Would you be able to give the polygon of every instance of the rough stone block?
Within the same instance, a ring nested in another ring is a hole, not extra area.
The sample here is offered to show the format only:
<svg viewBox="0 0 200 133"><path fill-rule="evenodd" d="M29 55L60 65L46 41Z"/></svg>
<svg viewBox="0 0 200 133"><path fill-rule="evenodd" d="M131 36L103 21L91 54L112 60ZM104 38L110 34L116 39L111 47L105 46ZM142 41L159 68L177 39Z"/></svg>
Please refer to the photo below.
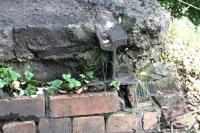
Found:
<svg viewBox="0 0 200 133"><path fill-rule="evenodd" d="M106 92L101 92L99 93L89 93L78 95L68 95L50 96L49 99L49 104L50 116L52 117L56 117L75 116L80 116L85 115L98 114L116 112L119 108L118 96L117 92L110 92L104 93Z"/></svg>
<svg viewBox="0 0 200 133"><path fill-rule="evenodd" d="M107 124L108 133L132 133L136 131L138 124L138 117L137 119L136 115L132 114L114 114L116 115L111 115L108 120L108 126Z"/></svg>
<svg viewBox="0 0 200 133"><path fill-rule="evenodd" d="M186 115L182 117L173 122L173 127L176 128L184 128L182 129L186 128L184 129L190 128L194 125L196 121L195 116L196 115Z"/></svg>
<svg viewBox="0 0 200 133"><path fill-rule="evenodd" d="M32 121L28 121L24 122L14 122L6 124L2 127L3 133L36 133L35 123Z"/></svg>
<svg viewBox="0 0 200 133"><path fill-rule="evenodd" d="M157 129L159 120L158 121L159 117L157 112L146 112L143 117L143 129L146 131L151 131L149 130Z"/></svg>
<svg viewBox="0 0 200 133"><path fill-rule="evenodd" d="M69 118L52 119L50 119L52 118L41 118L39 124L39 129L40 133L70 133L72 132L71 125L71 119Z"/></svg>
<svg viewBox="0 0 200 133"><path fill-rule="evenodd" d="M39 96L35 98L28 97L24 97L12 98L11 100L7 99L0 99L0 116L7 116L5 115L15 114L21 116L33 116L40 117L45 115L45 103L44 98L43 96Z"/></svg>
<svg viewBox="0 0 200 133"><path fill-rule="evenodd" d="M7 28L3 28L1 29L0 27L0 61L8 61L15 58L13 50L14 50L13 44L14 46L13 37L13 31L12 27L5 27Z"/></svg>

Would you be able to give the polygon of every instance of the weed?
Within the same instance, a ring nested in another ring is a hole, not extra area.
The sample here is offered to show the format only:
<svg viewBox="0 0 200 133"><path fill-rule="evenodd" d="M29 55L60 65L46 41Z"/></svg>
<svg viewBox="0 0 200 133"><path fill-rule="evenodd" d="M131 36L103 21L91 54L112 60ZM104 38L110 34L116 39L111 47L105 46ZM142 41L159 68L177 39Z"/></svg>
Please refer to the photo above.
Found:
<svg viewBox="0 0 200 133"><path fill-rule="evenodd" d="M0 68L0 87L1 89L5 87L6 86L7 86L11 85L13 81L17 81L21 76L20 74L12 70L14 69L11 67L6 67L4 68Z"/></svg>
<svg viewBox="0 0 200 133"><path fill-rule="evenodd" d="M110 85L113 89L115 89L119 90L120 88L120 82L114 80L114 81L111 82Z"/></svg>
<svg viewBox="0 0 200 133"><path fill-rule="evenodd" d="M48 94L54 94L56 90L57 91L60 87L61 89L61 87L63 83L63 81L61 80L56 80L52 81L48 83L49 85L49 87L47 89Z"/></svg>
<svg viewBox="0 0 200 133"><path fill-rule="evenodd" d="M89 71L84 74L80 74L80 77L83 79L93 79L94 77L94 71Z"/></svg>
<svg viewBox="0 0 200 133"><path fill-rule="evenodd" d="M31 84L28 84L24 91L24 93L26 96L30 96L36 94L36 90L37 90L36 86Z"/></svg>
<svg viewBox="0 0 200 133"><path fill-rule="evenodd" d="M34 75L33 74L33 73L27 70L24 72L24 76L26 81L30 81Z"/></svg>
<svg viewBox="0 0 200 133"><path fill-rule="evenodd" d="M71 74L63 74L62 76L64 80L64 86L65 88L70 90L74 90L81 86L81 82L77 80L74 78L72 78Z"/></svg>

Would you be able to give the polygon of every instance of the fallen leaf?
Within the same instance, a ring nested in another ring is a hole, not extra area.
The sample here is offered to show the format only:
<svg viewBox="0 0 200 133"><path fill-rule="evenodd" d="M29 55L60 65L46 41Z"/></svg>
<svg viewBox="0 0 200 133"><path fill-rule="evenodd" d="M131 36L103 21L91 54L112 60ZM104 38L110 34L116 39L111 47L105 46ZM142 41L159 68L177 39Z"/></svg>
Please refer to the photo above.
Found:
<svg viewBox="0 0 200 133"><path fill-rule="evenodd" d="M12 89L20 91L21 90L20 86L20 82L18 81L13 81L11 85L11 87Z"/></svg>

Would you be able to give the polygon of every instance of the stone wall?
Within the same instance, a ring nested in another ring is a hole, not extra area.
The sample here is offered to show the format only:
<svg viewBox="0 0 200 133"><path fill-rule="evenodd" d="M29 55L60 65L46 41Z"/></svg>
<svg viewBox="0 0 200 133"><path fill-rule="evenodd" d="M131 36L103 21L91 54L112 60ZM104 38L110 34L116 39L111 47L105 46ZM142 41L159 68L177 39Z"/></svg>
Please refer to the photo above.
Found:
<svg viewBox="0 0 200 133"><path fill-rule="evenodd" d="M119 22L126 31L128 35L128 47L135 48L139 48L138 53L142 54L143 49L147 49L156 45L160 44L160 40L164 34L169 20L169 14L159 6L155 0L87 0L82 1L78 0L74 1L68 0L44 0L41 2L33 0L28 1L24 0L15 0L17 1L8 0L6 1L0 1L0 64L6 66L12 66L21 71L28 69L34 73L37 79L44 81L49 81L58 77L63 73L71 73L77 75L84 70L84 65L80 63L89 60L91 62L96 59L99 55L93 56L90 52L104 54L100 49L97 42L95 34L96 30L106 30ZM129 62L129 67L140 69L134 66L134 58L131 65ZM124 63L128 63L126 59Z"/></svg>

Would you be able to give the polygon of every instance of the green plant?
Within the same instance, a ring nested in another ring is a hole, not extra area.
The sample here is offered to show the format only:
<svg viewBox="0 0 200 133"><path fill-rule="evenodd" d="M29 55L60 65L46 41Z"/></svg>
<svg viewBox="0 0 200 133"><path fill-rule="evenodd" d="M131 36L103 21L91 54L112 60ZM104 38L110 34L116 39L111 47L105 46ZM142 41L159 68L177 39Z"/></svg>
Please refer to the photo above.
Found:
<svg viewBox="0 0 200 133"><path fill-rule="evenodd" d="M24 77L26 81L28 81L32 80L33 75L34 77L33 73L27 70L24 72Z"/></svg>
<svg viewBox="0 0 200 133"><path fill-rule="evenodd" d="M28 84L24 91L24 93L26 96L30 96L36 94L37 87L35 85L29 84Z"/></svg>
<svg viewBox="0 0 200 133"><path fill-rule="evenodd" d="M22 76L20 74L15 71L14 71L12 67L2 67L4 68L0 68L0 87L1 89L5 87L6 86L12 85L10 84L14 81L16 81Z"/></svg>
<svg viewBox="0 0 200 133"><path fill-rule="evenodd" d="M71 77L71 74L63 74L62 76L64 80L64 87L65 87L70 90L72 90L76 89L81 86L81 82L77 80L76 79Z"/></svg>
<svg viewBox="0 0 200 133"><path fill-rule="evenodd" d="M91 79L95 78L94 77L94 71L89 71L87 72L86 73L86 78Z"/></svg>
<svg viewBox="0 0 200 133"><path fill-rule="evenodd" d="M120 88L120 82L114 80L114 81L111 82L110 85L113 89L115 89L119 90Z"/></svg>
<svg viewBox="0 0 200 133"><path fill-rule="evenodd" d="M200 1L196 0L156 0L161 3L162 7L163 6L171 12L171 15L175 17L176 18L180 18L184 16L190 19L190 21L192 21L195 25L199 25L200 23L200 16L199 18L200 10Z"/></svg>
<svg viewBox="0 0 200 133"><path fill-rule="evenodd" d="M83 84L87 84L91 81L88 81L94 78L94 71L89 71L83 74L80 74L82 84L83 82Z"/></svg>
<svg viewBox="0 0 200 133"><path fill-rule="evenodd" d="M0 79L0 88L2 88L7 84L4 80Z"/></svg>
<svg viewBox="0 0 200 133"><path fill-rule="evenodd" d="M56 90L57 91L60 87L61 89L61 87L63 83L63 81L61 80L56 80L52 81L48 83L49 85L49 87L47 89L48 94L54 94Z"/></svg>
<svg viewBox="0 0 200 133"><path fill-rule="evenodd" d="M37 86L41 85L40 84L40 82L36 80L34 80L32 79L34 75L31 71L26 70L24 73L24 78L26 83L25 84L26 88L25 86L24 94L27 96L30 96L36 94L37 90Z"/></svg>
<svg viewBox="0 0 200 133"><path fill-rule="evenodd" d="M80 77L83 79L93 79L94 77L94 71L89 71L84 74L80 74Z"/></svg>

